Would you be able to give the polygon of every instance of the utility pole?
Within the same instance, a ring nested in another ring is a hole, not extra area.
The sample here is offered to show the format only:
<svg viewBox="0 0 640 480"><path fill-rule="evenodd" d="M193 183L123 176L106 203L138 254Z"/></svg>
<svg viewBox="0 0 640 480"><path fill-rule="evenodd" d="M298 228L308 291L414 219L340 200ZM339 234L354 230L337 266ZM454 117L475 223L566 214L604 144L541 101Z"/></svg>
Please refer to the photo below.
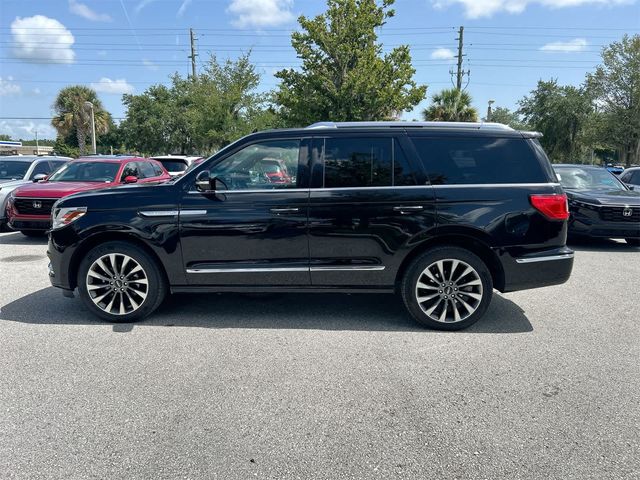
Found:
<svg viewBox="0 0 640 480"><path fill-rule="evenodd" d="M495 100L489 100L488 103L487 114L486 121L489 122L491 121L492 108L492 104L495 103Z"/></svg>
<svg viewBox="0 0 640 480"><path fill-rule="evenodd" d="M192 28L190 28L190 36L191 54L188 58L192 59L191 60L192 74L192 81L196 82L196 59L197 55L195 52L195 40L194 33Z"/></svg>
<svg viewBox="0 0 640 480"><path fill-rule="evenodd" d="M467 55L463 54L464 40L464 27L460 25L458 32L458 36L455 40L459 41L458 42L457 65L457 69L455 73L456 79L455 85L456 89L460 91L463 89L462 84L463 78L465 75L469 77L471 71L463 71L463 58ZM451 69L450 74L453 78L454 73Z"/></svg>

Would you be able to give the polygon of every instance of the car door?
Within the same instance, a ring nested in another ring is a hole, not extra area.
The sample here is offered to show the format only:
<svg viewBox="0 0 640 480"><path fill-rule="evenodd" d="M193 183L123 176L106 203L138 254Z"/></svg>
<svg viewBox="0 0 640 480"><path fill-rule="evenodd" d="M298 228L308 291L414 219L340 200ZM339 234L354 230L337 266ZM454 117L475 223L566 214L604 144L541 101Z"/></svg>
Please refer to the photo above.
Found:
<svg viewBox="0 0 640 480"><path fill-rule="evenodd" d="M181 244L188 284L203 285L250 285L258 287L285 285L310 285L307 236L308 196L308 142L304 138L284 138L260 140L238 147L220 159L214 158L208 161L210 174L218 179L219 188L214 194L196 191L193 175L185 179L186 186L181 203L179 215ZM289 182L273 182L267 173L272 160L284 161L289 172L294 172Z"/></svg>
<svg viewBox="0 0 640 480"><path fill-rule="evenodd" d="M353 133L337 133L320 137L314 140L309 211L309 235L311 285L365 287L378 288L392 285L410 239L422 232L428 232L435 227L435 214L433 192L413 156L412 148L405 135L399 132Z"/></svg>

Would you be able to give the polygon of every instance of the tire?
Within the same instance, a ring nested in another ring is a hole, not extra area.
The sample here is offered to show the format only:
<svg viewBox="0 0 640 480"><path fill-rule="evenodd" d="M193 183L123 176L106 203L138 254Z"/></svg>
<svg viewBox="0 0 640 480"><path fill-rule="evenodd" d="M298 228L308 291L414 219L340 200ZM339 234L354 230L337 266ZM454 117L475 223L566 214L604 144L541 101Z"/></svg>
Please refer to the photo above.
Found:
<svg viewBox="0 0 640 480"><path fill-rule="evenodd" d="M429 328L452 331L466 328L478 321L485 313L491 301L493 293L493 286L491 274L485 263L478 256L467 250L457 247L436 247L424 253L415 259L406 272L401 283L401 294L406 307L416 321ZM442 278L441 270L444 275L445 282ZM423 302L418 301L419 295ZM454 301L449 300L453 297Z"/></svg>
<svg viewBox="0 0 640 480"><path fill-rule="evenodd" d="M77 282L80 297L87 308L99 317L110 322L120 323L136 321L146 317L156 310L165 298L168 289L164 274L156 260L140 248L127 242L113 241L99 245L90 250L79 266Z"/></svg>
<svg viewBox="0 0 640 480"><path fill-rule="evenodd" d="M632 245L630 246L640 247L640 238L626 238L625 240L627 244Z"/></svg>
<svg viewBox="0 0 640 480"><path fill-rule="evenodd" d="M27 237L38 238L45 236L47 232L44 230L21 230L20 232Z"/></svg>

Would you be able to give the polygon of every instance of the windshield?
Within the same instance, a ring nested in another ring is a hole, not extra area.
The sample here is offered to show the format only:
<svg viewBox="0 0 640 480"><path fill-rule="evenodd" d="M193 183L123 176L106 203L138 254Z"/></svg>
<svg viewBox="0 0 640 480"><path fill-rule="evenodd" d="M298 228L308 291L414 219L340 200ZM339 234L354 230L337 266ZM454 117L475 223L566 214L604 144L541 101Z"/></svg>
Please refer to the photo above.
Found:
<svg viewBox="0 0 640 480"><path fill-rule="evenodd" d="M75 161L66 164L59 169L52 175L50 176L49 181L84 182L114 182L120 166L119 163L110 162L88 161Z"/></svg>
<svg viewBox="0 0 640 480"><path fill-rule="evenodd" d="M618 181L616 177L605 169L581 168L578 167L574 168L559 168L555 170L560 177L560 182L563 187L567 189L586 190L626 190L626 188Z"/></svg>
<svg viewBox="0 0 640 480"><path fill-rule="evenodd" d="M0 160L0 179L10 179L12 180L23 179L32 162L24 161L4 161Z"/></svg>

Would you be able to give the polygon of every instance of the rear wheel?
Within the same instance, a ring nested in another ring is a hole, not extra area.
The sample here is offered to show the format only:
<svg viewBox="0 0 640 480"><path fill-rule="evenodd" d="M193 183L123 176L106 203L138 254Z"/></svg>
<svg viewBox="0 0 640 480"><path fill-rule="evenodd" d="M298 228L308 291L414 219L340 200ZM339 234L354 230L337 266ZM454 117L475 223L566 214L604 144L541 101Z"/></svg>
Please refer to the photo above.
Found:
<svg viewBox="0 0 640 480"><path fill-rule="evenodd" d="M113 322L127 322L141 319L152 313L162 303L167 291L166 281L156 261L143 250L136 246L125 242L107 242L92 249L85 257L79 267L77 283L81 299L92 312L103 319Z"/></svg>
<svg viewBox="0 0 640 480"><path fill-rule="evenodd" d="M640 247L640 238L626 238L625 240L627 244L631 245L632 246Z"/></svg>
<svg viewBox="0 0 640 480"><path fill-rule="evenodd" d="M467 250L456 247L437 247L419 256L412 264L404 276L401 287L402 296L407 309L417 321L428 327L443 330L458 330L466 328L480 319L486 311L492 298L493 288L491 275L486 265L479 257Z"/></svg>
<svg viewBox="0 0 640 480"><path fill-rule="evenodd" d="M46 231L44 230L21 230L20 232L24 235L28 237L42 237L46 235Z"/></svg>

